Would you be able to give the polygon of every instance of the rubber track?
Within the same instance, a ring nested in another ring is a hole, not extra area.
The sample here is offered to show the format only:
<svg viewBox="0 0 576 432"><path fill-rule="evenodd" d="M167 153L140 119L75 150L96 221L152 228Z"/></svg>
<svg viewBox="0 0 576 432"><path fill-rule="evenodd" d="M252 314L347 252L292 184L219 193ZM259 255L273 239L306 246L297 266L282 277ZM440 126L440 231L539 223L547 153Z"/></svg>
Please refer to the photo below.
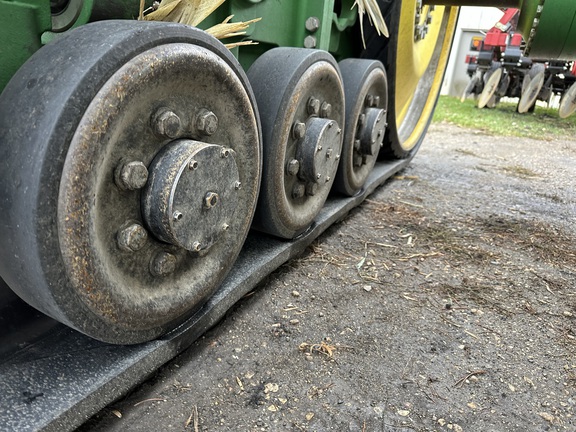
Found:
<svg viewBox="0 0 576 432"><path fill-rule="evenodd" d="M162 339L134 346L115 346L96 341L62 325L57 326L39 341L0 360L0 431L72 431L99 411L143 381L153 372L188 347L200 336L219 321L236 302L253 289L268 275L284 263L302 253L308 245L334 223L340 220L379 186L409 163L409 159L386 162L378 162L361 192L352 198L329 198L310 230L291 242L276 239L254 232L250 233L239 258L229 275L217 292L196 315Z"/></svg>

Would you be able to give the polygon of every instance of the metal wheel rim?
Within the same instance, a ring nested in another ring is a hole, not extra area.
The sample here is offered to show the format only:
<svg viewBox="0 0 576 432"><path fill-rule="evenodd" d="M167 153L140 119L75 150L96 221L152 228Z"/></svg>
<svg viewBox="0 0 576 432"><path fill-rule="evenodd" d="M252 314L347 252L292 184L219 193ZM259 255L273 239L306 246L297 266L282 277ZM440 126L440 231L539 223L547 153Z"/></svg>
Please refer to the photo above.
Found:
<svg viewBox="0 0 576 432"><path fill-rule="evenodd" d="M532 78L524 90L520 99L518 106L518 113L524 113L528 112L530 108L534 105L541 90L544 84L545 72L541 71Z"/></svg>
<svg viewBox="0 0 576 432"><path fill-rule="evenodd" d="M573 114L576 110L576 81L566 92L563 97L559 107L559 116L562 118L566 118Z"/></svg>

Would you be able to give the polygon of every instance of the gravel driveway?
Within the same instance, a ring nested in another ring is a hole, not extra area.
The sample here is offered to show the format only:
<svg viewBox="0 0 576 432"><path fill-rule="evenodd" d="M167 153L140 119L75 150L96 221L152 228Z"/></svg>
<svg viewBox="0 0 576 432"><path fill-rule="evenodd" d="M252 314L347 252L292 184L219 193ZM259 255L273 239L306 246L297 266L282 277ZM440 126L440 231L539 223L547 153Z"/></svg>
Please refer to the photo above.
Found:
<svg viewBox="0 0 576 432"><path fill-rule="evenodd" d="M366 202L316 241L302 258L284 265L254 292L249 294L212 330L126 398L111 405L83 427L83 431L371 431L576 431L576 233L573 222L576 211L576 142L569 139L550 141L497 137L444 124L434 124L421 150L408 168L375 192Z"/></svg>

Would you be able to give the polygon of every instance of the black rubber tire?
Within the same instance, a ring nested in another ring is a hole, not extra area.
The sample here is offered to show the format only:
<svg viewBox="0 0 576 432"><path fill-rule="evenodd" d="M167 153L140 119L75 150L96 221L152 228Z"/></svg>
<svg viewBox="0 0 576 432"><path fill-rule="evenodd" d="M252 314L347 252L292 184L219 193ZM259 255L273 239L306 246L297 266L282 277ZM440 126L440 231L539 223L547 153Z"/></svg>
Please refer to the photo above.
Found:
<svg viewBox="0 0 576 432"><path fill-rule="evenodd" d="M137 343L153 339L182 323L219 285L227 273L226 266L219 271L212 269L204 273L213 273L212 282L193 294L196 300L192 306L189 302L192 296L181 291L174 299L179 303L170 314L149 318L142 314L142 323L131 327L119 319L114 321L93 311L71 280L67 263L71 261L62 254L59 210L60 184L64 182L64 169L69 148L84 114L100 90L122 65L139 55L159 46L170 44L191 44L211 52L236 73L248 96L256 121L254 148L254 169L249 174L252 179L245 185L246 201L251 193L255 204L258 191L260 175L261 136L255 100L246 76L236 59L219 41L198 29L178 24L130 21L102 21L80 27L38 51L16 74L0 96L0 200L4 212L0 212L0 274L9 286L28 303L53 318L92 337L106 342L122 344ZM245 232L230 245L229 269L234 261L248 232L254 209L252 213L237 223L246 225ZM99 294L99 286L85 285L85 292ZM185 280L172 279L167 283L191 283L189 275ZM147 314L153 315L160 306L151 304ZM96 177L89 166L84 169L87 177ZM96 275L86 268L86 278L97 279ZM77 253L80 258L84 245L79 245ZM242 229L234 227L234 236ZM139 321L141 316L128 318ZM138 296L145 297L141 290Z"/></svg>
<svg viewBox="0 0 576 432"><path fill-rule="evenodd" d="M384 141L384 145L380 153L380 159L392 159L409 158L416 153L423 140L432 118L433 108L430 114L421 116L418 121L407 126L396 123L395 91L397 71L396 61L400 34L399 27L402 3L408 3L408 0L377 0L389 30L390 38L379 36L365 17L364 29L366 38L366 47L362 52L361 57L380 60L385 66L388 76L389 93L388 118L388 128ZM444 39L436 44L434 57L428 69L430 73L437 71L440 66L443 77L447 64L447 55L453 39L453 27L447 28L451 25L456 26L456 20L449 22L446 14L443 18L443 26L440 38L446 38L448 32L450 40ZM409 135L416 128L416 124L424 126L415 140L415 144L407 149L403 146L404 136ZM417 99L428 98L430 91L426 89L425 79L420 80L424 87L418 89ZM448 42L448 48L443 59L444 63L439 65L438 61L444 51L441 46L447 45L441 41ZM433 101L435 105L441 92L439 87ZM453 10L447 7L446 12Z"/></svg>

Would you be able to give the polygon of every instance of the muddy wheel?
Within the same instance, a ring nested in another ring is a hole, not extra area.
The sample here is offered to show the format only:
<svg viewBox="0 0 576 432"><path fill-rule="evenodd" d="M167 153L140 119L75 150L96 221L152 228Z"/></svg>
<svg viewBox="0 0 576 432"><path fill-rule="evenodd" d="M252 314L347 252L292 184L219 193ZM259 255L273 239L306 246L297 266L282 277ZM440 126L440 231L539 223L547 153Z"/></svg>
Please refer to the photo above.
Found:
<svg viewBox="0 0 576 432"><path fill-rule="evenodd" d="M545 78L545 66L540 63L535 63L525 77L526 84L523 83L522 94L519 101L517 109L518 113L525 113L532 110L543 87Z"/></svg>
<svg viewBox="0 0 576 432"><path fill-rule="evenodd" d="M421 143L431 120L440 91L454 33L458 14L458 8L452 7L423 5L420 0L401 1L378 0L390 32L390 38L377 36L368 22L364 25L367 46L362 56L381 60L388 74L389 94L388 128L381 154L381 158L406 158L413 154Z"/></svg>
<svg viewBox="0 0 576 432"><path fill-rule="evenodd" d="M487 107L492 108L496 106L496 92L500 86L500 82L502 78L503 70L500 66L498 68L486 72L484 79L485 82L483 90L479 97L478 104L478 108L482 108Z"/></svg>
<svg viewBox="0 0 576 432"><path fill-rule="evenodd" d="M0 139L3 143L0 173L0 196L12 211L0 215L0 235L10 246L1 250L2 277L25 300L48 315L95 338L112 343L135 343L155 338L183 321L213 293L234 263L250 226L258 192L261 155L259 125L249 84L238 63L222 44L199 30L175 24L110 21L86 25L40 50L17 74L2 95L0 103Z"/></svg>
<svg viewBox="0 0 576 432"><path fill-rule="evenodd" d="M330 54L322 51L293 48L276 48L259 57L247 73L254 90L261 116L263 136L263 179L254 227L260 230L284 238L293 238L307 229L323 206L334 180L340 157L344 119L344 91L337 63Z"/></svg>
<svg viewBox="0 0 576 432"><path fill-rule="evenodd" d="M576 110L576 81L564 94L561 101L559 109L559 114L560 118L566 118L573 114Z"/></svg>
<svg viewBox="0 0 576 432"><path fill-rule="evenodd" d="M342 146L342 155L334 186L335 190L346 195L352 196L361 189L374 166L379 152L382 146L386 127L386 112L388 104L388 97L386 73L381 62L373 60L347 59L339 63L344 85L346 106L345 127L344 140Z"/></svg>

